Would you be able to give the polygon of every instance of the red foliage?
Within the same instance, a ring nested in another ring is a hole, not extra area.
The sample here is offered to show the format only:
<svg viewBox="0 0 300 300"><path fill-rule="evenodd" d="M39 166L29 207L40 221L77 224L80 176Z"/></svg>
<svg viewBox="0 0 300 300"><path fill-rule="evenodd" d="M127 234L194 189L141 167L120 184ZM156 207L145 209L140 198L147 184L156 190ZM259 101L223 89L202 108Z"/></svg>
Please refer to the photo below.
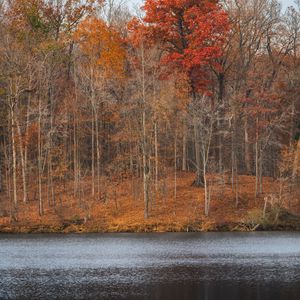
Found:
<svg viewBox="0 0 300 300"><path fill-rule="evenodd" d="M229 28L229 24L227 16L218 3L218 1L200 0L146 0L143 10L145 11L144 24L141 24L139 32L144 32L148 40L156 41L160 44L165 54L161 61L173 68L181 69L188 75L193 87L198 89L203 83L203 72L202 68L210 64L216 64L215 59L222 55L222 46ZM138 28L136 21L135 28Z"/></svg>

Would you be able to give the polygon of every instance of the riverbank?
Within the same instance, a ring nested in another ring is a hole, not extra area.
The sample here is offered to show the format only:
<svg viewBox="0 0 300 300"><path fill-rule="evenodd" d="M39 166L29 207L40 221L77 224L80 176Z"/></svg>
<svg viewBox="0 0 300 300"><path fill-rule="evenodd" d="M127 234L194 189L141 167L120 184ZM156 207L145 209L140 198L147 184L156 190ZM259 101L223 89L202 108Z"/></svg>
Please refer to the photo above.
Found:
<svg viewBox="0 0 300 300"><path fill-rule="evenodd" d="M264 195L258 198L253 195L254 178L250 176L239 176L239 186L238 193L233 189L230 183L219 183L217 178L210 178L215 181L210 190L211 198L209 216L204 216L204 190L193 186L194 173L179 173L177 177L177 195L174 199L174 184L172 176L160 182L158 195L153 194L148 218L144 219L144 206L140 184L137 180L127 179L121 182L115 182L105 186L106 192L93 199L89 196L88 180L85 184L86 190L79 199L66 191L72 191L72 185L64 187L57 187L56 192L55 204L47 201L44 206L44 214L40 217L38 202L33 190L27 203L18 202L18 207L13 216L10 212L9 201L1 197L0 204L0 232L5 233L78 233L101 232L196 232L219 231L255 231L270 230L287 231L300 230L300 214L299 199L292 195L286 205L282 207L280 212L267 209L266 214L263 218L264 196L274 192L278 188L276 182L270 178L264 178Z"/></svg>
<svg viewBox="0 0 300 300"><path fill-rule="evenodd" d="M257 224L257 227L252 228L242 223L229 223L227 224L217 224L211 225L208 229L206 223L203 228L200 224L191 225L171 224L164 224L128 226L112 226L107 228L99 227L91 227L74 225L65 227L63 226L60 227L48 225L29 226L15 225L10 226L0 225L0 234L19 234L24 233L28 234L49 233L58 233L65 234L74 233L78 234L87 233L168 233L175 232L173 233L186 232L242 232L265 231L300 231L300 224L291 225L293 224L285 224L263 225Z"/></svg>
<svg viewBox="0 0 300 300"><path fill-rule="evenodd" d="M71 233L146 233L154 232L152 233L177 232L242 232L265 231L300 231L300 218L298 217L293 221L287 221L281 220L275 224L267 223L257 224L241 222L221 223L215 223L209 220L196 223L187 223L183 224L179 223L155 223L147 222L140 224L111 224L107 226L72 223L59 225L40 224L34 225L24 225L20 224L8 225L0 225L0 233L60 233L64 234Z"/></svg>

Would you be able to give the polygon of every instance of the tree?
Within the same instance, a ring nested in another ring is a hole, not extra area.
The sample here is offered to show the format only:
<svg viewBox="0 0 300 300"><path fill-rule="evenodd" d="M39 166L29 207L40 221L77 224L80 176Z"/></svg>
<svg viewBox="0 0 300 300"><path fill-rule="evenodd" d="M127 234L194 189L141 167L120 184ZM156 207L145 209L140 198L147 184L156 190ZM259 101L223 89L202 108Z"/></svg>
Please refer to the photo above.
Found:
<svg viewBox="0 0 300 300"><path fill-rule="evenodd" d="M211 64L217 65L216 59L222 55L222 46L225 41L226 36L229 26L227 15L217 1L191 1L183 0L179 1L171 0L148 0L143 7L145 14L144 20L145 24L146 34L152 39L160 42L160 46L166 54L160 59L170 67L179 69L182 73L187 75L187 79L190 87L190 92L195 102L198 94L209 93L208 89L209 81L206 75L207 66ZM196 185L202 185L202 181L200 172L199 147L195 141L197 176L195 181Z"/></svg>
<svg viewBox="0 0 300 300"><path fill-rule="evenodd" d="M91 17L84 20L79 26L74 35L74 39L78 44L83 55L79 63L81 71L82 84L85 85L84 90L87 96L90 98L93 116L92 121L92 194L95 197L95 192L94 149L96 149L97 191L99 197L100 189L100 169L101 149L99 131L99 119L100 109L105 101L103 94L105 91L105 86L111 78L118 79L123 78L125 53L122 47L122 42L120 36L114 29L110 27L103 21L93 17Z"/></svg>

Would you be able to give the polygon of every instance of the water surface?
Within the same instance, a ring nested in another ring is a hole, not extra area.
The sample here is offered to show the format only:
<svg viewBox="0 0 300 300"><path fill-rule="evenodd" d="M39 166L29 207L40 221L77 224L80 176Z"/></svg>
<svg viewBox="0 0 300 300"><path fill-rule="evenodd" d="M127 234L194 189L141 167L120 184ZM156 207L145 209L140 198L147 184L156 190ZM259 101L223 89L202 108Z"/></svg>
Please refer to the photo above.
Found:
<svg viewBox="0 0 300 300"><path fill-rule="evenodd" d="M171 234L99 234L77 235L0 235L0 299L134 299L188 300L199 299L209 300L222 299L228 300L243 299L269 299L300 300L300 233L173 233Z"/></svg>

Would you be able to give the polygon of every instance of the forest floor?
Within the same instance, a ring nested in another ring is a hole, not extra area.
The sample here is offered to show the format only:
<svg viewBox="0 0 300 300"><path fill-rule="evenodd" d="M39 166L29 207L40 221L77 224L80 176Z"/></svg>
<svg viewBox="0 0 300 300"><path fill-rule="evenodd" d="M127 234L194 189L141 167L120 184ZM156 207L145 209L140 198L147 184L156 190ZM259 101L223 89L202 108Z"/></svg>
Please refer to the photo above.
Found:
<svg viewBox="0 0 300 300"><path fill-rule="evenodd" d="M142 185L139 179L125 179L121 182L101 183L105 188L106 192L95 198L88 196L91 192L90 181L86 180L81 186L81 197L73 197L73 183L69 183L64 187L60 186L55 188L55 205L47 202L47 189L43 190L44 198L44 214L40 217L36 189L32 188L28 202L24 203L19 199L18 208L14 213L15 217L11 217L11 206L5 193L0 194L0 231L9 233L16 232L61 232L65 233L74 232L171 232L204 231L243 231L266 230L300 230L300 200L297 192L291 193L280 211L277 222L272 211L268 212L267 217L263 218L262 213L264 205L264 196L270 193L275 193L279 190L278 182L271 178L263 178L264 193L256 199L254 195L255 178L251 176L239 176L238 183L238 197L230 182L221 183L217 176L210 175L211 186L210 191L210 207L209 216L204 216L204 189L192 186L195 174L181 171L177 176L177 191L176 200L174 196L174 175L160 181L156 191L159 196L155 198L155 189L152 185L152 196L148 219L144 219L144 209Z"/></svg>

